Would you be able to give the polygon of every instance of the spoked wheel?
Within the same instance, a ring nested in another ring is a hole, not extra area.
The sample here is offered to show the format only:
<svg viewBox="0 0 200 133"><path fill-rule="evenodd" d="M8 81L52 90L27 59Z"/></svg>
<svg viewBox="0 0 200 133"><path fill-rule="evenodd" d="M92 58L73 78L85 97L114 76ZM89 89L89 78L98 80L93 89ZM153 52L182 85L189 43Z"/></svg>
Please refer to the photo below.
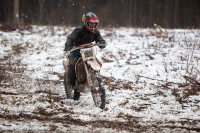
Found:
<svg viewBox="0 0 200 133"><path fill-rule="evenodd" d="M103 86L102 85L102 80L98 72L92 72L91 79L92 77L93 87L92 91L91 91L94 102L96 106L102 109L106 108L105 107L105 90Z"/></svg>
<svg viewBox="0 0 200 133"><path fill-rule="evenodd" d="M65 92L68 99L71 99L78 100L80 96L80 92L78 92L71 87L68 83L67 78L67 73L65 73L64 76L64 82Z"/></svg>

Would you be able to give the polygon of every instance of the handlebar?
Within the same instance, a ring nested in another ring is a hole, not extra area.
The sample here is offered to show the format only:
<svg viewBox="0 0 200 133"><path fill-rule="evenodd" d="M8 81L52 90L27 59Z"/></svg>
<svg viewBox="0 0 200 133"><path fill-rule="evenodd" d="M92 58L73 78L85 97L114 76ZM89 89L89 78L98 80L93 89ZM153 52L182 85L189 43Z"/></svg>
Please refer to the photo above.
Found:
<svg viewBox="0 0 200 133"><path fill-rule="evenodd" d="M105 44L97 43L88 43L80 45L79 46L79 47L84 48L85 47L87 47L90 46L88 47L93 46L105 46Z"/></svg>
<svg viewBox="0 0 200 133"><path fill-rule="evenodd" d="M78 47L74 47L71 49L65 52L69 53L75 50L84 48L88 47L97 46L106 46L104 44L98 43L88 43L80 45Z"/></svg>
<svg viewBox="0 0 200 133"><path fill-rule="evenodd" d="M94 46L96 44L91 43L87 43L85 44L80 45L78 46L82 48L90 46Z"/></svg>
<svg viewBox="0 0 200 133"><path fill-rule="evenodd" d="M71 49L67 51L65 51L64 55L67 57L68 54L73 51L78 49L82 49L87 47L98 46L106 46L104 44L98 43L88 43L80 45L78 47L74 47Z"/></svg>

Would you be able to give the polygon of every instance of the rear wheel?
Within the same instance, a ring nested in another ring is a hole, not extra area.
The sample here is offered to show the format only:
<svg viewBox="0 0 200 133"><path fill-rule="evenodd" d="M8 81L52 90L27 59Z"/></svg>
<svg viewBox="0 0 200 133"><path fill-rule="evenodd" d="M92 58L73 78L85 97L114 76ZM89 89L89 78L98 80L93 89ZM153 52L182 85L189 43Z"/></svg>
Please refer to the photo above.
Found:
<svg viewBox="0 0 200 133"><path fill-rule="evenodd" d="M93 84L93 88L91 92L92 94L93 99L96 106L102 109L106 108L105 107L105 90L103 86L102 85L102 80L99 74L99 73L94 71L91 76Z"/></svg>

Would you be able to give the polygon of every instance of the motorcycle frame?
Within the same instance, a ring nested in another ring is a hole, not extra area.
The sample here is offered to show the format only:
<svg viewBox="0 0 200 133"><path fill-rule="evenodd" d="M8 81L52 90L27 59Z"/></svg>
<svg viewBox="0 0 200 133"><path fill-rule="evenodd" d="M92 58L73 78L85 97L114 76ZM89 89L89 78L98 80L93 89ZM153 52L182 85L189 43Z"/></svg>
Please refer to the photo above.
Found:
<svg viewBox="0 0 200 133"><path fill-rule="evenodd" d="M95 57L96 53L93 51L95 50L92 50L93 56L89 58L85 58L84 51L82 54L81 52L81 57L79 58L82 58L84 67L85 68L87 81L88 87L92 89L93 87L93 85L90 72L88 72L87 61L92 60L96 60L96 55ZM82 50L84 48L89 46L91 49L91 46L95 46L95 44L91 43L87 43L89 44L85 44L78 46L80 47L75 47L68 51L67 51L64 53L65 57L68 57L69 53L77 49L81 49ZM76 71L76 76L77 76L77 72ZM76 63L75 67L77 65ZM97 45L100 46L102 45ZM76 70L76 68L74 69Z"/></svg>

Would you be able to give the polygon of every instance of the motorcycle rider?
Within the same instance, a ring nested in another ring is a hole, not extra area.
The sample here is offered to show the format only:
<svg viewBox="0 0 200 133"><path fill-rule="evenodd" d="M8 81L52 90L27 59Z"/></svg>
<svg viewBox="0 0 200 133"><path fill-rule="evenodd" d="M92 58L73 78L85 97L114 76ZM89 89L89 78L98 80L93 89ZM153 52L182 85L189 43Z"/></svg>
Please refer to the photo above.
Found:
<svg viewBox="0 0 200 133"><path fill-rule="evenodd" d="M100 34L100 33L97 29L97 24L98 26L99 19L94 13L90 12L89 11L86 15L84 14L83 13L82 20L84 23L85 24L81 27L75 28L68 38L65 44L65 48L64 51L68 51L69 50L75 46L76 47L83 44L95 42L99 44L101 44L102 45L98 47L101 48L101 49L106 47L106 45L105 41ZM70 53L68 57L69 60L67 76L67 83L68 87L72 87L72 89L75 85L76 76L75 71L75 65L80 56L80 50L75 50Z"/></svg>

